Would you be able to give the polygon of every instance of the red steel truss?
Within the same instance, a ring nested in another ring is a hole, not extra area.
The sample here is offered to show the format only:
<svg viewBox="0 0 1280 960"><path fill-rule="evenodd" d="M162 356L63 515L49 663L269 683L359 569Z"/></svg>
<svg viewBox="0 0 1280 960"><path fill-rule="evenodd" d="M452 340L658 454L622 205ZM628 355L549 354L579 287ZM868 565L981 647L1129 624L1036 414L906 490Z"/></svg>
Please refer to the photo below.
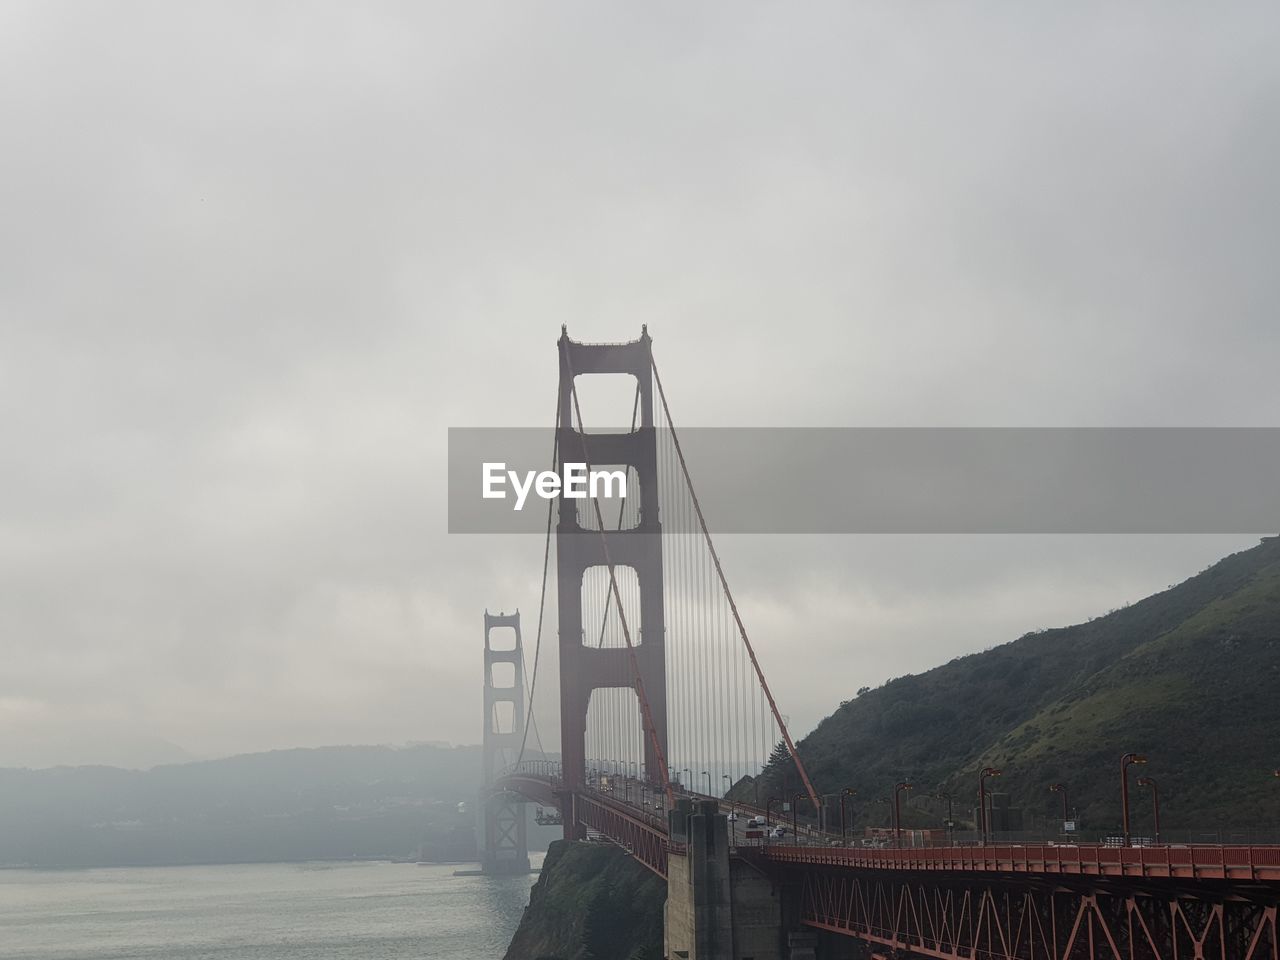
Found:
<svg viewBox="0 0 1280 960"><path fill-rule="evenodd" d="M655 825L648 817L637 815L629 806L593 794L577 792L570 795L569 803L576 821L623 847L639 862L664 879L667 875L669 839L665 826Z"/></svg>
<svg viewBox="0 0 1280 960"><path fill-rule="evenodd" d="M1255 890L1236 884L1197 884L1194 893L1174 882L1114 886L1108 881L1076 879L1066 884L1026 878L963 877L812 868L790 875L801 894L801 920L809 926L855 937L883 949L945 960L1279 960L1275 890Z"/></svg>
<svg viewBox="0 0 1280 960"><path fill-rule="evenodd" d="M520 773L499 777L495 782L496 787L516 792L533 801L559 809L565 821L585 828L624 848L638 861L662 878L666 879L669 842L666 822L661 816L631 804L589 791L566 791L562 782L557 778Z"/></svg>

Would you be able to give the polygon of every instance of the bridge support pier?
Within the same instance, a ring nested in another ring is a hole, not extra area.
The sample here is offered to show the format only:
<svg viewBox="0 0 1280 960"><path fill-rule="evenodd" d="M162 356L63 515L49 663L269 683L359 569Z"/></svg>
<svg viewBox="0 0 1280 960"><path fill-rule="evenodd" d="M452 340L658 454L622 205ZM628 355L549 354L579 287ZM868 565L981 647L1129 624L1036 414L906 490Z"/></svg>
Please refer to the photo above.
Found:
<svg viewBox="0 0 1280 960"><path fill-rule="evenodd" d="M664 919L664 956L670 960L785 960L813 957L813 953L796 953L788 948L783 933L782 891L766 874L743 858L731 856L730 826L714 800L692 801L682 798L670 815L671 844L668 860L668 895Z"/></svg>

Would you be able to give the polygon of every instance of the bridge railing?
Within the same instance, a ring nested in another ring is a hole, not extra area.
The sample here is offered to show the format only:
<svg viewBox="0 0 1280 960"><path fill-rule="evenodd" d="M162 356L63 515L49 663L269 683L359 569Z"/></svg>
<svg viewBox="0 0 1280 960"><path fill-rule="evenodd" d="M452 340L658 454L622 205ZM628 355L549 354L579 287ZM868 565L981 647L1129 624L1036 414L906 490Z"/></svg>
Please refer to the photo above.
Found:
<svg viewBox="0 0 1280 960"><path fill-rule="evenodd" d="M500 776L511 776L522 775L538 777L554 780L563 780L561 761L546 759L530 759L510 764L501 772Z"/></svg>
<svg viewBox="0 0 1280 960"><path fill-rule="evenodd" d="M764 856L771 861L815 866L922 871L1064 874L1107 876L1173 877L1201 879L1235 879L1262 882L1280 882L1280 846L1216 846L1126 847L1039 845L995 845L972 847L873 849L773 843L767 845Z"/></svg>

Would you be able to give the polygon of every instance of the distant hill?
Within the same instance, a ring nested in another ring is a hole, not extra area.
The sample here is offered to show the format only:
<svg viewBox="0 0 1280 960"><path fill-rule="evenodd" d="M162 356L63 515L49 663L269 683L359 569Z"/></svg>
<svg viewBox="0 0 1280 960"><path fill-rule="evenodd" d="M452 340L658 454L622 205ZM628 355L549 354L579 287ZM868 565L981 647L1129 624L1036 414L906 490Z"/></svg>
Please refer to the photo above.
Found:
<svg viewBox="0 0 1280 960"><path fill-rule="evenodd" d="M1041 631L919 674L898 678L847 701L797 745L820 792L856 788L857 823L887 823L887 805L874 803L902 779L916 784L904 823L936 827L945 806L930 795L942 789L955 795L956 818L972 819L979 769L991 764L1005 772L993 785L1023 809L1027 827L1034 828L1060 815L1060 799L1047 788L1063 781L1086 829L1109 832L1120 823L1118 758L1128 750L1147 754L1151 762L1139 771L1160 783L1164 831L1256 827L1280 832L1280 782L1271 775L1280 764L1280 540L1271 537L1254 548L1232 555L1171 589L1083 624ZM777 763L765 772L761 795L796 791L788 764ZM1135 829L1150 831L1148 799L1135 790Z"/></svg>
<svg viewBox="0 0 1280 960"><path fill-rule="evenodd" d="M275 751L202 762L169 765L141 771L98 766L0 770L0 865L91 866L273 861L339 858L415 857L420 848L438 859L472 859L475 854L475 805L481 761L479 748L420 745L409 747L348 746Z"/></svg>

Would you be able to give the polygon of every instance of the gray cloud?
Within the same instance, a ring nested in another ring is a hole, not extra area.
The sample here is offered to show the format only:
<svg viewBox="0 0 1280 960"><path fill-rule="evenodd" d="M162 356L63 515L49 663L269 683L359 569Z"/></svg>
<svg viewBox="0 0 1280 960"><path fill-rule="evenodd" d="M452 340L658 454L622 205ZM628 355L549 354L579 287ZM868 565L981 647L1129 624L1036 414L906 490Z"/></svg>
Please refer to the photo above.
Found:
<svg viewBox="0 0 1280 960"><path fill-rule="evenodd" d="M1275 425L1277 191L1277 12L1265 5L920 8L743 4L696 6L316 4L10 3L0 18L0 653L0 761L94 760L110 742L167 738L198 755L313 742L478 737L480 611L520 605L532 637L541 548L529 538L447 537L444 495L447 426L544 425L551 417L559 324L581 339L629 339L647 321L679 425ZM1053 623L1099 613L1192 572L1248 538L727 540L722 549L784 703L802 727L858 687Z"/></svg>

